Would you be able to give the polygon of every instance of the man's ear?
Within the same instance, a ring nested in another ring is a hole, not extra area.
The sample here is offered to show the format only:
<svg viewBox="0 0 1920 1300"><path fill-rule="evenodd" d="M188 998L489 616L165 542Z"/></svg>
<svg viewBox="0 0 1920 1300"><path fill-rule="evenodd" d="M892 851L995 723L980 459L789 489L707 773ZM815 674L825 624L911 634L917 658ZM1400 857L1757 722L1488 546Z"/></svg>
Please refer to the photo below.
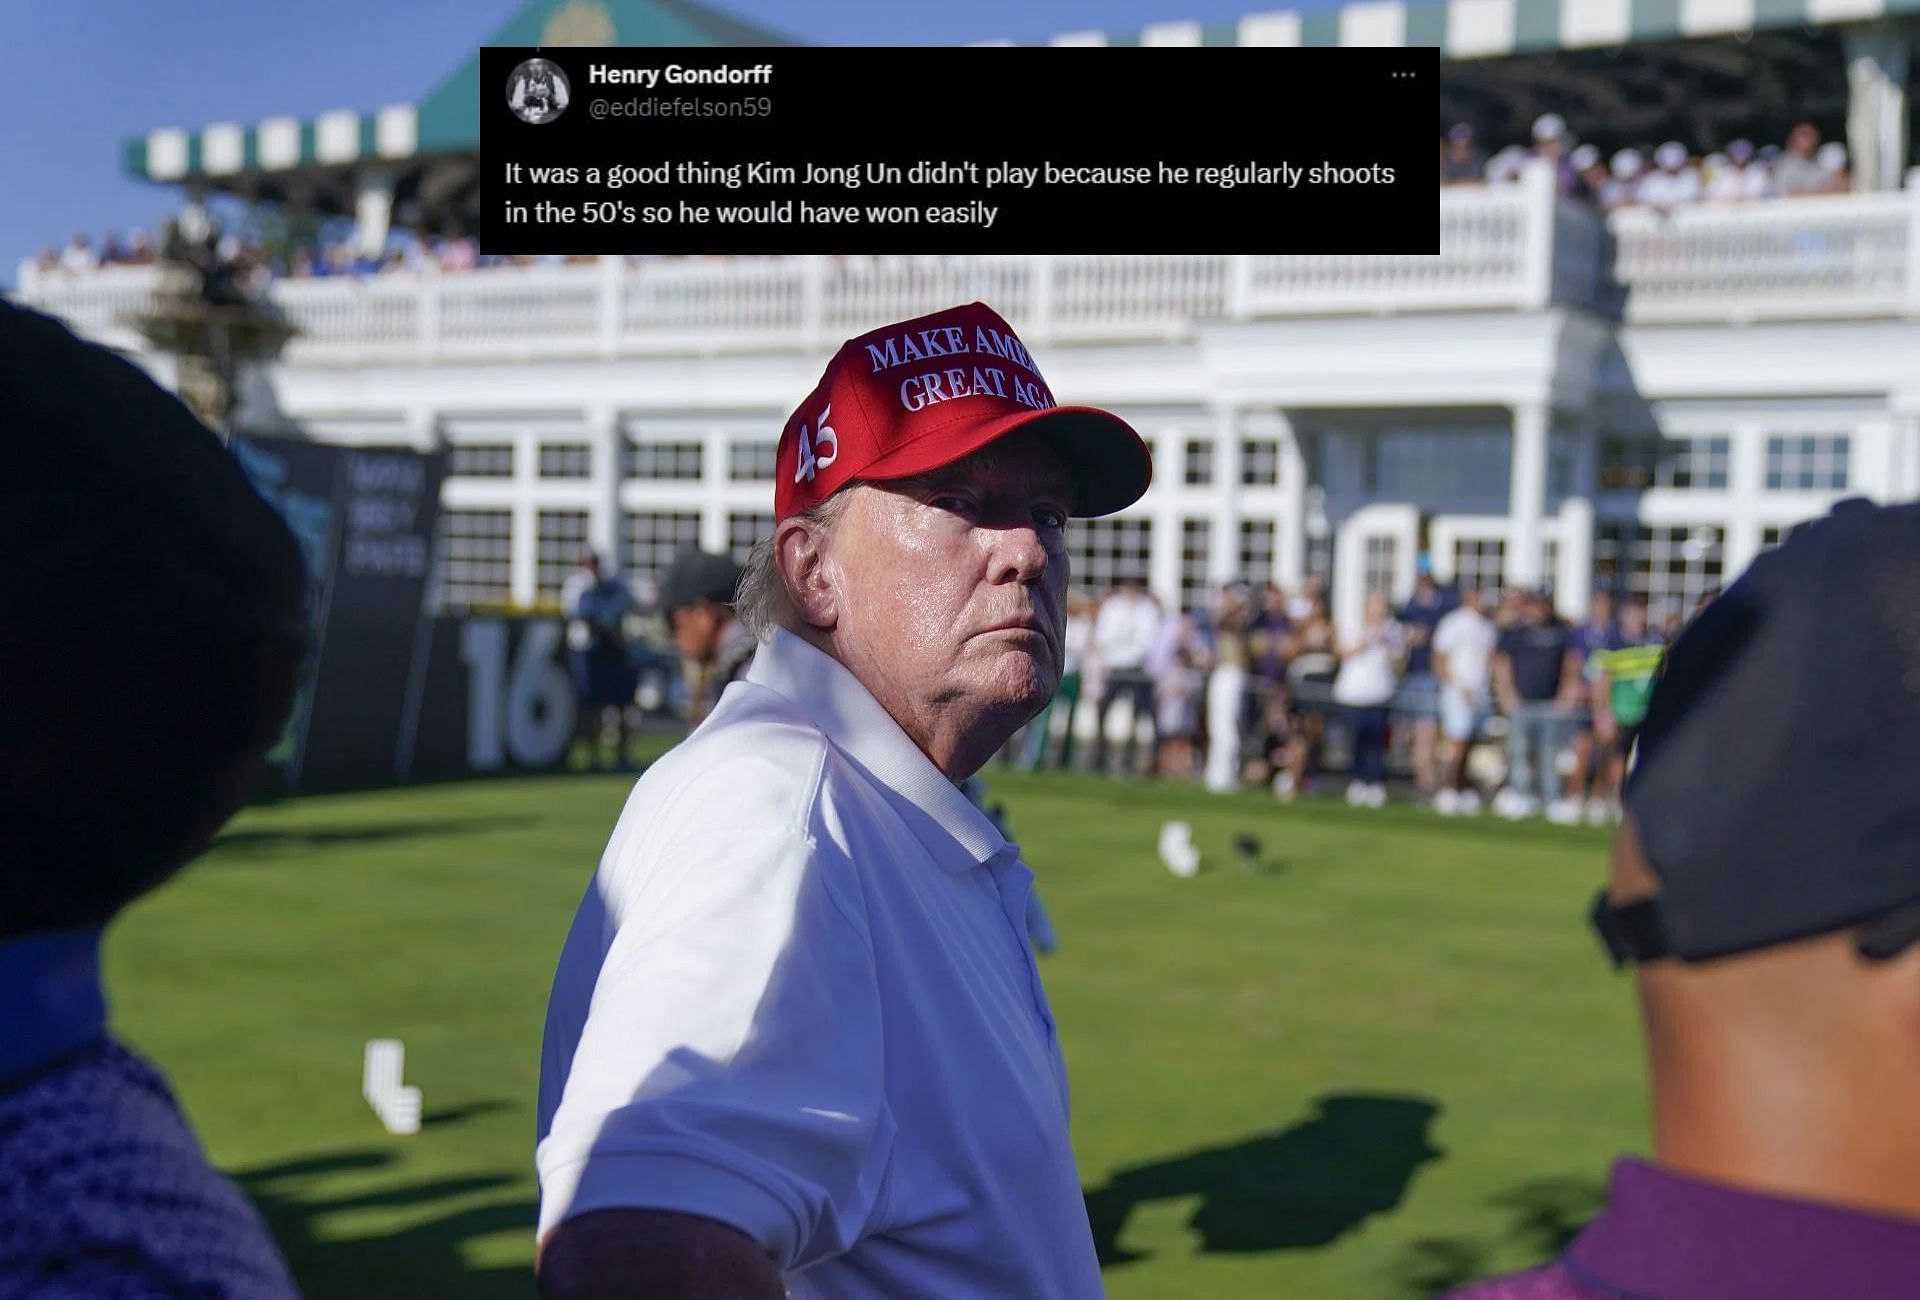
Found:
<svg viewBox="0 0 1920 1300"><path fill-rule="evenodd" d="M803 626L825 632L837 624L837 595L827 563L827 534L818 525L804 519L789 519L778 526L774 546L776 566L790 602Z"/></svg>

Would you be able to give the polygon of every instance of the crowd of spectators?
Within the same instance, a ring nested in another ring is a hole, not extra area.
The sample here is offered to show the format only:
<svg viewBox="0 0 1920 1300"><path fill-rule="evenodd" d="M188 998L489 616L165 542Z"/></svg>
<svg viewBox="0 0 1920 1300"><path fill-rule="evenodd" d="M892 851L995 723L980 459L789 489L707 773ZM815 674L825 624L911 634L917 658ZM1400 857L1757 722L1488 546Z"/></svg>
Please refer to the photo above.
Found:
<svg viewBox="0 0 1920 1300"><path fill-rule="evenodd" d="M459 273L485 267L551 265L597 261L592 257L482 255L475 240L466 236L424 238L398 233L377 256L359 249L351 238L305 241L272 250L260 242L230 232L215 239L222 259L233 264L257 267L273 278L309 279L333 277L365 277L396 271ZM111 233L96 245L83 233L75 233L64 248L43 250L35 260L36 270L43 274L85 275L102 267L149 265L161 260L164 235L159 240L142 230L135 230L122 237Z"/></svg>
<svg viewBox="0 0 1920 1300"><path fill-rule="evenodd" d="M1442 586L1424 566L1411 598L1396 610L1382 594L1369 596L1359 626L1335 627L1321 585L1310 577L1291 593L1276 585L1228 584L1202 609L1167 611L1142 583L1127 582L1100 596L1078 593L1069 601L1063 684L1050 709L1010 743L1002 758L1032 769L1058 767L1196 781L1217 792L1264 785L1283 801L1312 790L1341 789L1352 805L1377 808L1387 802L1390 752L1410 797L1444 815L1476 815L1484 806L1512 820L1541 814L1565 823L1615 819L1624 760L1663 648L1686 616L1678 606L1650 612L1645 598L1597 593L1585 622L1569 623L1556 616L1550 593L1518 588L1496 591Z"/></svg>
<svg viewBox="0 0 1920 1300"><path fill-rule="evenodd" d="M1482 148L1472 124L1456 122L1440 140L1440 177L1442 186L1516 184L1530 160L1539 159L1552 164L1561 193L1591 202L1606 212L1633 206L1664 212L1694 202L1732 202L1844 192L1852 188L1846 146L1836 140L1823 143L1818 127L1806 121L1795 126L1781 145L1756 146L1750 139L1735 139L1704 157L1695 157L1683 143L1672 139L1655 147L1623 147L1607 158L1597 146L1579 142L1560 115L1546 112L1533 122L1530 145L1508 144L1490 155Z"/></svg>

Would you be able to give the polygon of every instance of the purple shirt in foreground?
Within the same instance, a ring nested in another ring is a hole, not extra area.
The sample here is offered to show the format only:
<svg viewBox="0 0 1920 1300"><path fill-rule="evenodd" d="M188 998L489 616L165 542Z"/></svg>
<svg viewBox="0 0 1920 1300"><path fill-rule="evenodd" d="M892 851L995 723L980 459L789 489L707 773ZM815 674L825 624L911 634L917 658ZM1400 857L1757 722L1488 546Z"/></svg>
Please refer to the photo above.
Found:
<svg viewBox="0 0 1920 1300"><path fill-rule="evenodd" d="M1607 1208L1579 1236L1558 1261L1530 1272L1476 1284L1451 1293L1447 1300L1808 1300L1812 1297L1843 1297L1847 1300L1907 1300L1920 1293L1920 1222L1737 1190L1676 1175L1637 1160L1623 1159L1615 1164Z"/></svg>

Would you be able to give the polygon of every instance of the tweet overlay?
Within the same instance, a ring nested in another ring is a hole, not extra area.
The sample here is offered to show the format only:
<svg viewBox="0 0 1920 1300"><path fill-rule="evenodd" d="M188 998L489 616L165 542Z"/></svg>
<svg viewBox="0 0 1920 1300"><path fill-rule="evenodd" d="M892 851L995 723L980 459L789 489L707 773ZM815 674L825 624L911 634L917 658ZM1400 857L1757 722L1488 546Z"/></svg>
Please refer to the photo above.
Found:
<svg viewBox="0 0 1920 1300"><path fill-rule="evenodd" d="M481 60L482 251L492 254L1259 253L1436 253L1438 249L1438 50L1427 48L672 48L485 48Z"/></svg>

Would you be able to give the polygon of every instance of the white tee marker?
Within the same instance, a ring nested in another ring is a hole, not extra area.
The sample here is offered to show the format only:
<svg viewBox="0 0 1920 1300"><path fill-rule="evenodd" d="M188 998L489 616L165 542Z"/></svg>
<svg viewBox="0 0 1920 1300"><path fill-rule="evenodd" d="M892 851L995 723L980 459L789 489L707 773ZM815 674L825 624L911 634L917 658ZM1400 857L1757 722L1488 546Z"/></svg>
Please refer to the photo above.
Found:
<svg viewBox="0 0 1920 1300"><path fill-rule="evenodd" d="M1159 856L1169 871L1177 877L1190 878L1198 872L1200 861L1199 851L1191 842L1191 826L1182 820L1164 823L1159 839Z"/></svg>
<svg viewBox="0 0 1920 1300"><path fill-rule="evenodd" d="M421 1093L418 1087L403 1084L404 1048L400 1039L377 1039L366 1042L363 1077L363 1095L388 1132L404 1135L418 1133L421 1117Z"/></svg>

